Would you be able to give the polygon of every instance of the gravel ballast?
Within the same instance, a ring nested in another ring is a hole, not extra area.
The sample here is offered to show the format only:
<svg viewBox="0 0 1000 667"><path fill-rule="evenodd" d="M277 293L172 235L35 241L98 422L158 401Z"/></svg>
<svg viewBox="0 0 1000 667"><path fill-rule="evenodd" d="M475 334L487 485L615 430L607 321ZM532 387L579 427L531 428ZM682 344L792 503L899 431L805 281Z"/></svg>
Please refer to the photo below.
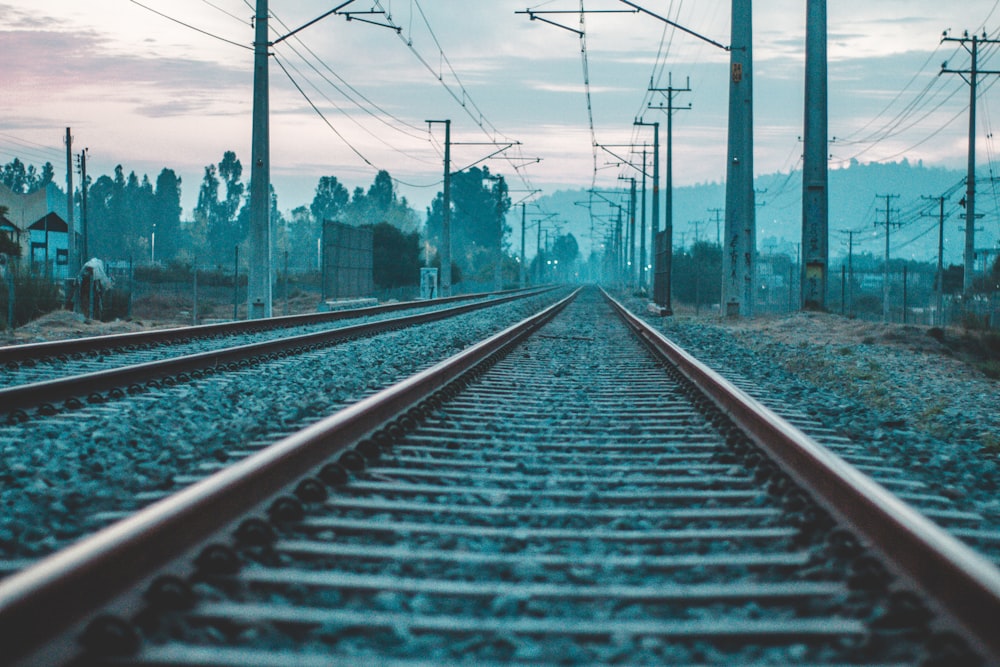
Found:
<svg viewBox="0 0 1000 667"><path fill-rule="evenodd" d="M790 316L739 320L683 316L650 318L668 337L740 385L750 386L753 396L779 413L800 412L866 449L867 454L904 471L908 478L922 482L931 493L951 500L954 510L977 513L984 519L971 529L978 537L953 531L993 560L1000 561L1000 383L959 357L939 339L960 338L964 332L902 325L870 324L829 314L799 313ZM646 303L632 299L628 305L636 312L644 312Z"/></svg>
<svg viewBox="0 0 1000 667"><path fill-rule="evenodd" d="M557 300L565 291L533 297L437 322L344 343L305 354L254 365L237 373L225 373L22 424L0 427L0 561L37 558L57 550L100 526L94 514L135 510L149 494L176 490L178 476L197 475L204 465L230 461L230 453L256 440L272 438L301 427L447 357Z"/></svg>

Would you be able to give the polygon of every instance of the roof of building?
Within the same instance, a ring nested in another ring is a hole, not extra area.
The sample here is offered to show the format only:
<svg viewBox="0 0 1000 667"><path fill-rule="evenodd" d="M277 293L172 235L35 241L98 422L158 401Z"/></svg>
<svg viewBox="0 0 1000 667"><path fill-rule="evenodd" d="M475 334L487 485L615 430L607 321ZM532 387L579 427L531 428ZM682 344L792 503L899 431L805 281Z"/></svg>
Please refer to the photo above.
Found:
<svg viewBox="0 0 1000 667"><path fill-rule="evenodd" d="M46 230L50 232L68 232L68 225L57 213L50 212L29 226L28 229L42 231Z"/></svg>
<svg viewBox="0 0 1000 667"><path fill-rule="evenodd" d="M5 229L11 229L17 231L19 230L16 225L4 215L0 214L0 228Z"/></svg>

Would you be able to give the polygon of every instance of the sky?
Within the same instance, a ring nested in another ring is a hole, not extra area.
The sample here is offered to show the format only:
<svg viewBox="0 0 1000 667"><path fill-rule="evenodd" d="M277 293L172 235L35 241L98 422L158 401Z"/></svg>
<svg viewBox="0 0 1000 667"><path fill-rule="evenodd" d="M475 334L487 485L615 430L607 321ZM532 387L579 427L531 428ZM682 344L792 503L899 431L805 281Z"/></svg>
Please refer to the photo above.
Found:
<svg viewBox="0 0 1000 667"><path fill-rule="evenodd" d="M646 14L601 12L630 8L614 0L586 0L585 38L522 13L575 10L567 14L538 14L579 30L578 0L553 0L535 5L505 0L356 0L348 10L386 12L328 17L273 47L270 65L271 176L282 212L310 203L319 176L333 175L350 187L368 187L379 169L388 170L412 206L422 212L441 188L443 127L426 120L452 120L453 170L480 163L506 176L516 202L536 189L621 188L619 177L637 174L610 153L636 160L624 144L652 143L652 129L633 126L636 118L665 125L664 96L647 90L669 86L692 89L675 95L675 104L692 108L674 113L674 186L724 181L729 54ZM0 164L17 157L30 164L54 163L60 183L65 181L64 129L71 126L75 152L88 148L90 175L111 174L116 164L154 180L164 166L181 175L185 216L190 214L206 164L218 163L227 149L237 152L248 180L251 135L253 11L245 0L0 0ZM957 168L966 164L968 87L959 75L939 75L943 60L956 69L968 67L969 56L958 44L941 42L943 31L997 34L1000 18L999 0L837 0L828 3L830 168L856 161L908 161ZM786 172L800 166L803 107L805 0L765 0L754 6L755 172ZM729 43L729 3L722 0L642 0L638 4L724 45ZM274 40L334 8L340 1L270 0ZM991 116L998 93L994 77L983 77L977 149L982 164L995 158ZM981 67L1000 69L996 45L982 48ZM485 158L506 144L515 144L496 157Z"/></svg>

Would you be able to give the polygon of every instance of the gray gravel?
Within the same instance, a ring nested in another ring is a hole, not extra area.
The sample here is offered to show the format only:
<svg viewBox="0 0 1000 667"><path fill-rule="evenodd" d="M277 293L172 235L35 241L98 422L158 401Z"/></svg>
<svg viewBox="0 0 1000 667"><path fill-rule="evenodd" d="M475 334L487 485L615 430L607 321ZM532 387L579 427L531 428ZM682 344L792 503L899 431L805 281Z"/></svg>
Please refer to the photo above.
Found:
<svg viewBox="0 0 1000 667"><path fill-rule="evenodd" d="M229 460L231 451L242 449L254 440L267 439L298 428L439 361L556 300L560 294L546 294L464 315L454 319L396 331L254 366L240 372L222 374L40 420L0 427L0 571L5 569L3 561L40 557L64 546L104 523L93 518L96 513L136 510L144 497L159 491L175 490L176 477L198 474L201 466Z"/></svg>
<svg viewBox="0 0 1000 667"><path fill-rule="evenodd" d="M864 324L833 315L799 314L765 324L723 321L716 318L680 316L648 319L668 336L779 413L789 417L806 415L808 419L864 448L866 455L903 471L907 478L924 483L924 493L950 499L947 509L978 514L982 520L951 525L946 521L938 522L995 561L1000 562L1000 388L1000 383L947 353L923 328ZM630 299L629 306L636 312L643 312L645 303Z"/></svg>

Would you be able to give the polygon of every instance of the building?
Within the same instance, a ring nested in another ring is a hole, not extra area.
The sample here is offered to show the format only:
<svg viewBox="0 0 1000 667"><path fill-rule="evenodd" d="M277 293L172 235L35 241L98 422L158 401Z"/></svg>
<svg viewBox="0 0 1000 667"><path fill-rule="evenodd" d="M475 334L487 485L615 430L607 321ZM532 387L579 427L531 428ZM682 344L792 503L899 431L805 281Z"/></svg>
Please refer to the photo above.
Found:
<svg viewBox="0 0 1000 667"><path fill-rule="evenodd" d="M0 184L0 207L5 207L7 212L0 222L0 230L5 231L21 248L20 261L29 263L32 271L44 271L48 260L48 269L54 278L65 279L70 277L69 232L66 220L67 202L65 193L52 182L43 188L28 194L16 193L4 184Z"/></svg>

